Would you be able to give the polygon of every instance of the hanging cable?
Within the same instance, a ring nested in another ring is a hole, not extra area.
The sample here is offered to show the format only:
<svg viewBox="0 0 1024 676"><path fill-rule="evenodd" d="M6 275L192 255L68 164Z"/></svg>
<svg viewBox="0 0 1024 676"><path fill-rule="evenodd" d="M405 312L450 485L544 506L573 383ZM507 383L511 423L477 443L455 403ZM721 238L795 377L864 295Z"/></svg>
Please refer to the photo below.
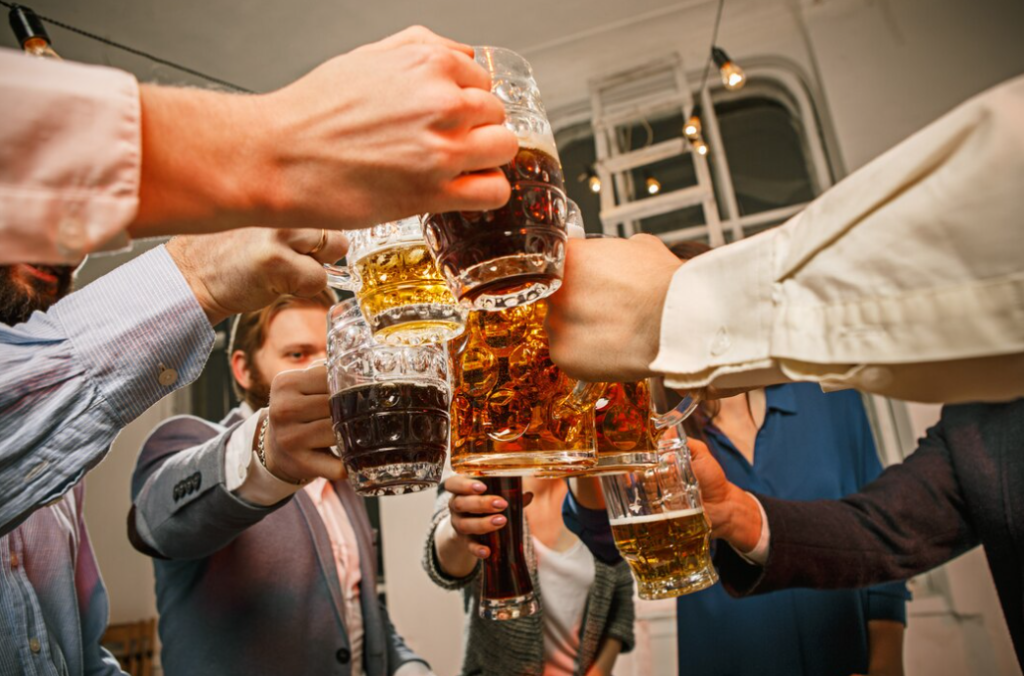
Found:
<svg viewBox="0 0 1024 676"><path fill-rule="evenodd" d="M242 93L254 93L253 91L227 81L204 73L141 50L125 45L110 39L43 15L35 14L38 18L45 22L101 43L174 69ZM1 0L0 5L12 9L19 5Z"/></svg>

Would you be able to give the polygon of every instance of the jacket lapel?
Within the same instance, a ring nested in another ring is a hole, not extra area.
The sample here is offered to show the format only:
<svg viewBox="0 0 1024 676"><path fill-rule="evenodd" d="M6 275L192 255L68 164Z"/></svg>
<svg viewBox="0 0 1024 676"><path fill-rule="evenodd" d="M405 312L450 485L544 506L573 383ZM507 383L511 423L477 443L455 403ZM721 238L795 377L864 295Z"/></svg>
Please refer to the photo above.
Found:
<svg viewBox="0 0 1024 676"><path fill-rule="evenodd" d="M300 489L293 498L298 506L308 526L315 548L318 561L329 590L334 610L339 624L342 628L347 648L348 640L347 631L345 627L343 607L343 598L337 574L337 568L334 562L331 544L325 527L317 509L304 489Z"/></svg>
<svg viewBox="0 0 1024 676"><path fill-rule="evenodd" d="M386 636L387 628L383 620L377 593L377 553L374 541L373 532L363 500L346 481L337 481L332 484L347 515L357 539L361 575L360 596L364 632L363 643L365 668L368 675L381 674L386 673Z"/></svg>

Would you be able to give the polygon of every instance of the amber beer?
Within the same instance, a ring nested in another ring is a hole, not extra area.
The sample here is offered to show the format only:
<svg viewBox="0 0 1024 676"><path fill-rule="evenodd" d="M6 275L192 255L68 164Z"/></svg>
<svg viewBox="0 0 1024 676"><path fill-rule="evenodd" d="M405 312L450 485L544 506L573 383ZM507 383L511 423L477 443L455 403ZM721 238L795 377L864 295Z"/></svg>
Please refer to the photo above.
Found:
<svg viewBox="0 0 1024 676"><path fill-rule="evenodd" d="M564 374L551 360L543 324L547 309L546 300L497 312L471 312L463 335L449 343L449 371L453 383L452 418L452 467L457 472L470 475L535 475L541 473L591 468L596 463L593 410L571 411L559 416L559 405L571 392L576 382Z"/></svg>
<svg viewBox="0 0 1024 676"><path fill-rule="evenodd" d="M487 486L486 494L502 497L509 505L503 513L507 519L506 525L496 531L476 537L479 542L490 549L490 555L483 563L479 611L480 616L485 619L503 620L519 618L534 614L539 609L525 556L523 537L523 497L522 480L517 477L487 477L477 479Z"/></svg>
<svg viewBox="0 0 1024 676"><path fill-rule="evenodd" d="M650 466L657 461L658 446L653 421L654 416L649 381L641 381L609 384L595 406L595 424L596 428L598 465L588 473L594 475L634 470L641 466Z"/></svg>
<svg viewBox="0 0 1024 676"><path fill-rule="evenodd" d="M614 518L610 520L613 537L618 550L630 566L638 587L639 596L644 599L657 599L674 597L694 592L709 587L717 581L717 575L710 563L710 524L703 511L700 507L662 513Z"/></svg>
<svg viewBox="0 0 1024 676"><path fill-rule="evenodd" d="M459 335L463 328L463 316L454 310L455 300L452 292L438 272L425 244L406 244L392 247L373 252L358 260L354 266L362 285L355 294L375 336L386 341L391 335L400 334L401 342L409 342L407 337L436 335L449 336Z"/></svg>

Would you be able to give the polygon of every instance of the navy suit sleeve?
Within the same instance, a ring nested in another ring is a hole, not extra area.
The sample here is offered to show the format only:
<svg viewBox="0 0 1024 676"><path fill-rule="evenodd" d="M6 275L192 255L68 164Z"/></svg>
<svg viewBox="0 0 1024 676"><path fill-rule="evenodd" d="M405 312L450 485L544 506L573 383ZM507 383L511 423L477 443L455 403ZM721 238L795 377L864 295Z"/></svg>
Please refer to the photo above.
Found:
<svg viewBox="0 0 1024 676"><path fill-rule="evenodd" d="M598 560L610 565L623 561L614 543L607 514L604 510L595 510L584 507L577 502L570 489L567 494L562 507L563 520L567 528L579 537Z"/></svg>
<svg viewBox="0 0 1024 676"><path fill-rule="evenodd" d="M799 587L829 589L852 588L905 579L934 568L980 544L968 511L950 455L950 446L943 420L929 430L916 451L902 463L888 468L876 480L857 493L838 500L800 502L781 500L759 495L772 531L769 557L765 568L748 565L728 547L719 547L716 558L724 587L735 596Z"/></svg>
<svg viewBox="0 0 1024 676"><path fill-rule="evenodd" d="M862 403L858 397L851 409L852 424L856 433L852 435L858 455L857 491L861 489L880 475L883 470L877 451L872 432ZM904 581L895 581L873 586L866 590L867 602L866 612L868 620L885 620L898 621L906 626L906 602L912 597Z"/></svg>

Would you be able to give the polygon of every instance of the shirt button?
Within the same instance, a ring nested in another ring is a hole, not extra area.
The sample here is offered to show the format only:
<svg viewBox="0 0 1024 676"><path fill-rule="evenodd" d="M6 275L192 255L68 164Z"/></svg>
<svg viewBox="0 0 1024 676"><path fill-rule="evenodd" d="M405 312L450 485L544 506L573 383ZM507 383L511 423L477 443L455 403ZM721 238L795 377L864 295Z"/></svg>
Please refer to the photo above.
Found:
<svg viewBox="0 0 1024 676"><path fill-rule="evenodd" d="M20 562L17 553L12 553L10 560L10 564L12 568L17 568Z"/></svg>
<svg viewBox="0 0 1024 676"><path fill-rule="evenodd" d="M237 472L239 480L244 480L247 475L247 464L239 464Z"/></svg>
<svg viewBox="0 0 1024 676"><path fill-rule="evenodd" d="M348 649L344 648L340 648L336 653L336 657L339 663L346 664L351 660L351 653Z"/></svg>
<svg viewBox="0 0 1024 676"><path fill-rule="evenodd" d="M65 214L60 221L55 244L59 254L70 258L83 256L85 248L87 236L84 222L77 212Z"/></svg>
<svg viewBox="0 0 1024 676"><path fill-rule="evenodd" d="M37 638L31 638L29 642L29 646L32 653L39 653L41 649L41 644Z"/></svg>
<svg viewBox="0 0 1024 676"><path fill-rule="evenodd" d="M712 342L710 349L712 356L719 356L728 350L731 346L731 340L728 332L725 327L721 327L717 332Z"/></svg>
<svg viewBox="0 0 1024 676"><path fill-rule="evenodd" d="M777 283L773 285L771 296L772 302L775 304L780 304L783 299L783 293L781 284Z"/></svg>
<svg viewBox="0 0 1024 676"><path fill-rule="evenodd" d="M158 381L162 386L169 387L176 383L178 376L176 369L167 368L162 365L160 367L160 372L158 377Z"/></svg>

